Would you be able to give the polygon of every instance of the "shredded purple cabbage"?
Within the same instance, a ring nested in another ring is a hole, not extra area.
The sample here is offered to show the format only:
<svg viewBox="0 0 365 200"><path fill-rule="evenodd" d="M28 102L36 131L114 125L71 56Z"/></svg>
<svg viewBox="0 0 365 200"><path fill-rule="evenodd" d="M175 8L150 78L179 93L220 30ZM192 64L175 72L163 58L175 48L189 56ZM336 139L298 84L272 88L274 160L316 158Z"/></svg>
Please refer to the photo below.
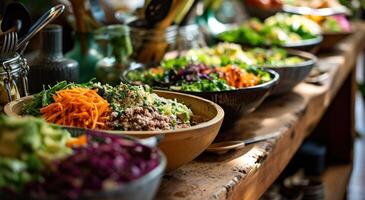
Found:
<svg viewBox="0 0 365 200"><path fill-rule="evenodd" d="M177 73L175 74L171 74L170 76L172 77L170 78L173 82L177 82L183 80L184 80L188 82L192 82L197 81L203 79L210 79L212 78L208 75L213 72L213 69L208 66L204 64L199 63L199 64L192 63L192 64L187 65L185 68L179 69Z"/></svg>
<svg viewBox="0 0 365 200"><path fill-rule="evenodd" d="M160 159L159 155L156 149L150 148L132 141L113 138L107 138L103 143L92 141L87 147L75 149L74 154L61 161L55 162L55 168L44 174L44 180L40 182L31 183L27 188L30 194L37 198L45 198L51 194L64 199L79 199L80 195L85 193L111 189L137 179L146 174L159 165Z"/></svg>

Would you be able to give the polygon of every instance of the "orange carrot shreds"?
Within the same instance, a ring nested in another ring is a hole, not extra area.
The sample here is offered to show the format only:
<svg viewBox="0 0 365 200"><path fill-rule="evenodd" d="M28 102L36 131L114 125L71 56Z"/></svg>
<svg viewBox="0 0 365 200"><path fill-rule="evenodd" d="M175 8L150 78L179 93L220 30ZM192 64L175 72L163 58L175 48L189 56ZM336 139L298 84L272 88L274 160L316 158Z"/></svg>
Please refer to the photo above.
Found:
<svg viewBox="0 0 365 200"><path fill-rule="evenodd" d="M260 84L261 78L252 73L247 72L246 70L240 68L240 67L233 65L228 65L224 67L217 67L216 69L220 77L226 80L228 85L232 86L236 88L241 88L253 86Z"/></svg>
<svg viewBox="0 0 365 200"><path fill-rule="evenodd" d="M94 90L78 87L80 88L74 88L57 91L53 98L55 102L45 107L40 110L43 118L48 122L57 124L61 125L79 127L83 128L98 129L108 129L106 121L109 121L110 117L111 110L108 102L100 96L98 95L96 90Z"/></svg>
<svg viewBox="0 0 365 200"><path fill-rule="evenodd" d="M86 135L82 135L78 137L73 137L69 139L66 143L66 146L69 147L73 148L78 147L82 147L87 145L87 137Z"/></svg>

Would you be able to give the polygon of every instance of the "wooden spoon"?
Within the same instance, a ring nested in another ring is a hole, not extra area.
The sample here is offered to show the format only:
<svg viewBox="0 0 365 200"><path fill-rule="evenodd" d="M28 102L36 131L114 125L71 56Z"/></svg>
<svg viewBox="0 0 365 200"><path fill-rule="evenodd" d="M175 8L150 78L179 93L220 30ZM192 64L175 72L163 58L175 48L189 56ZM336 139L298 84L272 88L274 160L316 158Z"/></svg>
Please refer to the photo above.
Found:
<svg viewBox="0 0 365 200"><path fill-rule="evenodd" d="M163 57L165 53L168 46L168 44L164 41L158 43L154 42L150 42L145 45L142 49L137 56L138 60L144 63L156 62L160 61ZM164 32L173 22L177 14L177 11L180 10L185 3L185 1L177 0L171 0L173 1L170 9L169 12L163 20L158 23L155 27L156 32L154 36L148 36L150 37L162 37L158 34L164 33Z"/></svg>

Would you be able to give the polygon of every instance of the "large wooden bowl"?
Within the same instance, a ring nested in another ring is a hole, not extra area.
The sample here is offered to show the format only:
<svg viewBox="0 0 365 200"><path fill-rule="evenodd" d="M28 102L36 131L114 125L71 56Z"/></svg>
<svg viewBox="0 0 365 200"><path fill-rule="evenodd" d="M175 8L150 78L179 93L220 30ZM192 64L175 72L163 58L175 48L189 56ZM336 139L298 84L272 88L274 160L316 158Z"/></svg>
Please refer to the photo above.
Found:
<svg viewBox="0 0 365 200"><path fill-rule="evenodd" d="M177 101L185 104L192 110L194 114L202 116L207 121L191 127L174 130L156 131L102 131L111 134L123 134L141 138L145 138L162 134L165 135L159 146L166 156L167 158L167 170L170 171L193 160L199 155L212 143L219 131L224 117L224 111L220 106L212 102L199 97L186 94L178 93L167 91L160 91L156 90L155 92L160 96L170 99L176 99ZM24 105L30 102L33 98L31 95L11 102L5 106L4 111L8 116L20 116Z"/></svg>

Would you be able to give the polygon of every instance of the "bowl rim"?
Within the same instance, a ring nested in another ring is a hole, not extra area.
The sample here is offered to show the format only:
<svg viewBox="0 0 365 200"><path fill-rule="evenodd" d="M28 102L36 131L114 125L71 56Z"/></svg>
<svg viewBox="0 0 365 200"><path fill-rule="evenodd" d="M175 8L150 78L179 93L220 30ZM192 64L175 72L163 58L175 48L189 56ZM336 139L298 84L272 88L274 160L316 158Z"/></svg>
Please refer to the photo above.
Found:
<svg viewBox="0 0 365 200"><path fill-rule="evenodd" d="M350 31L333 32L327 32L329 31L325 32L322 32L323 37L330 36L348 36L354 33L354 30L351 29Z"/></svg>
<svg viewBox="0 0 365 200"><path fill-rule="evenodd" d="M313 65L317 63L318 59L314 54L304 51L293 49L290 49L286 50L289 56L297 56L305 59L305 61L296 64L284 65L277 65L279 66L271 65L257 65L257 67L266 68L276 70L274 69L292 68L305 67Z"/></svg>
<svg viewBox="0 0 365 200"><path fill-rule="evenodd" d="M150 86L156 91L170 91L178 93L190 94L194 95L205 94L222 94L235 92L253 90L268 87L275 85L278 81L280 77L280 75L272 69L259 66L254 66L257 68L266 72L270 73L270 75L272 79L271 80L264 83L262 83L258 85L248 87L219 91L208 91L202 92L188 91L176 90L160 87ZM134 84L127 78L127 74L132 71L141 69L145 67L146 66L140 66L132 69L128 69L123 72L121 76L122 81L130 84Z"/></svg>
<svg viewBox="0 0 365 200"><path fill-rule="evenodd" d="M200 102L204 102L212 106L216 111L216 115L209 120L190 127L173 129L174 130L166 130L144 131L131 131L109 130L97 130L110 134L119 134L132 135L130 136L137 135L142 135L149 136L161 134L174 134L178 133L206 128L218 123L218 122L223 120L225 113L222 107L215 103L211 101L198 96L193 95L179 92L163 90L154 90L154 92L160 93L171 94L175 96L175 100L179 96L184 96L190 98L199 100ZM29 96L23 97L14 101L12 101L5 105L4 110L5 114L9 116L16 116L18 117L22 115L12 112L11 108L15 105L20 103L26 100L33 98L33 95ZM65 126L57 125L65 128L74 128L76 127ZM83 128L85 130L89 130L84 128ZM58 124L53 124L56 125Z"/></svg>
<svg viewBox="0 0 365 200"><path fill-rule="evenodd" d="M281 45L277 45L280 47L287 48L296 48L320 44L323 40L323 37L321 33L320 35L316 35L316 37L299 41L298 42L294 42L286 43Z"/></svg>
<svg viewBox="0 0 365 200"><path fill-rule="evenodd" d="M238 29L240 26L237 24L235 24L230 26L227 29L218 34L217 33L216 39L221 42L225 42L239 44L244 46L253 47L258 47L267 48L275 46L277 47L286 48L296 48L320 44L323 40L323 33L313 35L316 36L313 38L301 40L297 42L293 42L275 45L271 44L255 45L251 45L246 43L240 42L227 41L220 39L220 35L226 32L227 32Z"/></svg>

